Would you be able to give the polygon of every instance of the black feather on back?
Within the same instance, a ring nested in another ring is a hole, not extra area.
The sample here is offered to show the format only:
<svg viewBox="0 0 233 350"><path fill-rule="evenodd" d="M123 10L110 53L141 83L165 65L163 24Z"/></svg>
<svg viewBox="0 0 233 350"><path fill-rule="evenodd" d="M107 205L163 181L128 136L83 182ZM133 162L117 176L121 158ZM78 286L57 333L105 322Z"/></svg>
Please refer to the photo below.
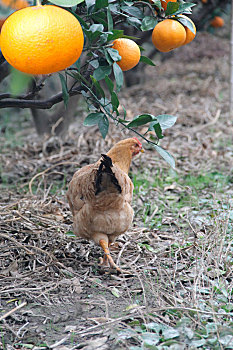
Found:
<svg viewBox="0 0 233 350"><path fill-rule="evenodd" d="M111 169L113 165L110 157L104 154L101 154L102 157L100 165L97 171L95 182L95 189L96 187L95 195L96 195L102 191L102 183L103 173L108 174L110 178L112 183L116 186L116 188L119 192L120 194L122 191L121 186L120 186L118 181Z"/></svg>

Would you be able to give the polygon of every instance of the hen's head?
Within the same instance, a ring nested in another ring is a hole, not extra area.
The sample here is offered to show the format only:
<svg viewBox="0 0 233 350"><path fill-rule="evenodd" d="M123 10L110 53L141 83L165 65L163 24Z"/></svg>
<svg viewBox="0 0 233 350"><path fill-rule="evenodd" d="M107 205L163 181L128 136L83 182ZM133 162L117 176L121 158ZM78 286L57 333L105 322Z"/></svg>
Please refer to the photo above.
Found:
<svg viewBox="0 0 233 350"><path fill-rule="evenodd" d="M130 138L122 140L115 144L110 150L107 154L112 159L113 163L117 163L118 166L125 171L128 172L129 167L131 162L131 159L140 152L144 152L141 142L135 137L131 138Z"/></svg>

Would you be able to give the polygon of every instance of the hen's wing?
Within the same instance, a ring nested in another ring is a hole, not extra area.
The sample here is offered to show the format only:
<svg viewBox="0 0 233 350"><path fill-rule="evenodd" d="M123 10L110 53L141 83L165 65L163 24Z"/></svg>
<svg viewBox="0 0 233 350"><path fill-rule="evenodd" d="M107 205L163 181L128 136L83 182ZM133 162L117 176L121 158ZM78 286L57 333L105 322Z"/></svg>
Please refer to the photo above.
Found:
<svg viewBox="0 0 233 350"><path fill-rule="evenodd" d="M132 182L126 173L112 163L111 158L105 155L102 155L103 158L99 161L97 163L85 166L77 171L70 182L67 195L71 210L73 214L81 209L85 203L91 203L95 208L98 204L102 207L105 205L109 205L111 201L114 202L119 197L129 203L131 202L132 198L133 186Z"/></svg>

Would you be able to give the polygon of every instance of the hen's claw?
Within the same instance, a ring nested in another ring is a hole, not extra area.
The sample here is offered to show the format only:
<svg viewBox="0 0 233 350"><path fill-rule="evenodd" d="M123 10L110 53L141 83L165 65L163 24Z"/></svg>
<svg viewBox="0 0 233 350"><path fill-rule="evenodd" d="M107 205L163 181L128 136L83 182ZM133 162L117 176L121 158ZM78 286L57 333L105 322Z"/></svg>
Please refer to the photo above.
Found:
<svg viewBox="0 0 233 350"><path fill-rule="evenodd" d="M104 256L101 260L100 264L105 266L109 266L121 273L123 272L114 262L110 254L110 253L109 249L108 244L105 240L101 239L99 242L99 244L104 251Z"/></svg>

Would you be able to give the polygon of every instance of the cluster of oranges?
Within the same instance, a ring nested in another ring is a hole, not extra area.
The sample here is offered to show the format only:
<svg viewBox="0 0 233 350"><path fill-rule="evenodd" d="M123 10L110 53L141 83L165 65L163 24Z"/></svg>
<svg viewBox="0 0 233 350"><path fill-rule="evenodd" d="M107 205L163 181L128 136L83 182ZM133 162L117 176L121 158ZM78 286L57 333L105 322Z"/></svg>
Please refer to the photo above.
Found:
<svg viewBox="0 0 233 350"><path fill-rule="evenodd" d="M2 27L1 36L1 49L4 56L11 65L20 71L31 74L47 74L56 72L64 69L75 63L82 53L84 42L84 37L82 28L77 18L67 11L59 7L52 5L46 5L42 6L39 1L36 6L28 6L27 0L1 0L5 5L9 5L15 9L20 10L15 12L7 18ZM152 34L152 41L155 47L160 51L167 52L190 42L195 38L196 30L194 23L187 17L183 15L179 15L179 17L162 20L155 27ZM129 70L138 64L140 57L140 50L138 46L134 41L124 38L114 40L112 48L118 50L121 60L117 62L123 71ZM178 0L160 0L162 9L166 11L168 2L175 2ZM193 30L180 23L178 18L185 19L191 23Z"/></svg>

